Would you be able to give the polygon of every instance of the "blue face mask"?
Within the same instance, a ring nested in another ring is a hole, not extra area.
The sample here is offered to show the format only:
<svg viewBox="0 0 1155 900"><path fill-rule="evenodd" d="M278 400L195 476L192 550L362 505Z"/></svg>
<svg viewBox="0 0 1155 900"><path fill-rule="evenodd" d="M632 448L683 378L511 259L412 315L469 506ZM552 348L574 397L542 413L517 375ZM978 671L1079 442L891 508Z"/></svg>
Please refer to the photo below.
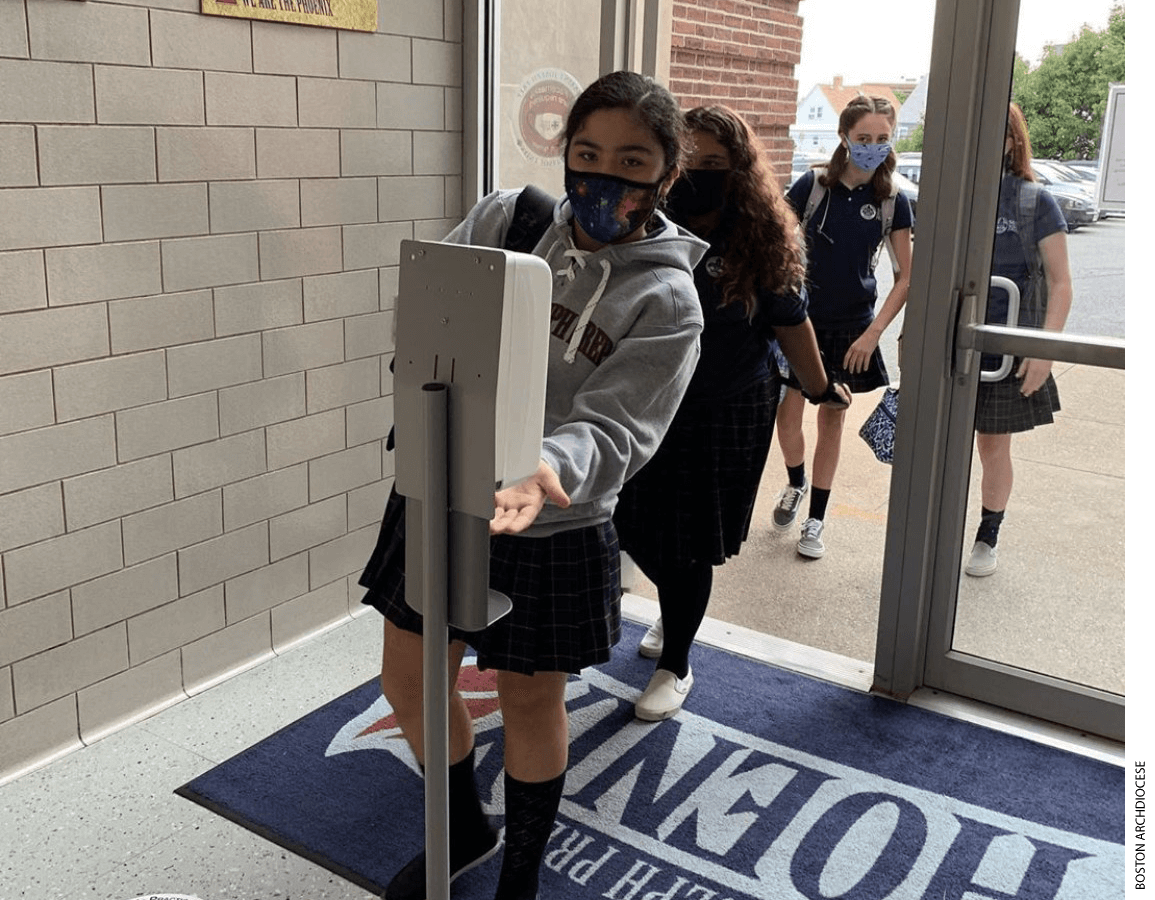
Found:
<svg viewBox="0 0 1155 900"><path fill-rule="evenodd" d="M577 172L567 166L565 173L565 189L576 220L586 234L599 243L612 243L632 233L644 224L654 212L661 181L652 184L637 182L606 174Z"/></svg>
<svg viewBox="0 0 1155 900"><path fill-rule="evenodd" d="M876 169L886 160L892 149L890 143L865 144L857 143L849 143L848 148L851 161L859 168L868 172L872 172Z"/></svg>

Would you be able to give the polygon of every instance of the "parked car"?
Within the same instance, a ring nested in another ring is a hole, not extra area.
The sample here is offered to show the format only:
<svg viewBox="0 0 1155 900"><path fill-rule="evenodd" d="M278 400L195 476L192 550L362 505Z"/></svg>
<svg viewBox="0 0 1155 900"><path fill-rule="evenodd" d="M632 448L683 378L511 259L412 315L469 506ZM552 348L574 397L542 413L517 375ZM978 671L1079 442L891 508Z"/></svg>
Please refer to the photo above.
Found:
<svg viewBox="0 0 1155 900"><path fill-rule="evenodd" d="M892 183L905 194L910 204L912 214L917 219L917 206L919 191L919 185L912 179L897 169L892 175Z"/></svg>
<svg viewBox="0 0 1155 900"><path fill-rule="evenodd" d="M897 162L896 171L917 185L920 181L921 171L922 156L921 152L912 152L908 151L897 154Z"/></svg>
<svg viewBox="0 0 1155 900"><path fill-rule="evenodd" d="M1055 197L1066 219L1069 231L1073 231L1079 227L1097 222L1101 214L1093 192L1093 186L1089 188L1078 177L1064 171L1064 167L1042 160L1032 160L1032 167L1036 180Z"/></svg>
<svg viewBox="0 0 1155 900"><path fill-rule="evenodd" d="M829 155L816 153L794 153L792 160L792 168L790 180L790 184L792 184L807 171L815 165L824 165L829 162Z"/></svg>
<svg viewBox="0 0 1155 900"><path fill-rule="evenodd" d="M1093 183L1097 180L1099 171L1099 160L1068 160L1062 161L1063 165L1084 179Z"/></svg>

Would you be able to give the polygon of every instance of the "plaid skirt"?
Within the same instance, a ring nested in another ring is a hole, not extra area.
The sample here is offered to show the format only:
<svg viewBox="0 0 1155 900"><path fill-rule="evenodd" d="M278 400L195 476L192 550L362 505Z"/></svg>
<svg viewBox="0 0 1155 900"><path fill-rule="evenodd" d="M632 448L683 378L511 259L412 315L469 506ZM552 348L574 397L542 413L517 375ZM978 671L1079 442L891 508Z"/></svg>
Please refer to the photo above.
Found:
<svg viewBox="0 0 1155 900"><path fill-rule="evenodd" d="M730 399L710 404L682 404L654 457L623 487L614 517L621 546L645 571L647 567L667 568L695 560L719 565L738 553L747 536L757 493L771 442L780 389L777 372Z"/></svg>
<svg viewBox="0 0 1155 900"><path fill-rule="evenodd" d="M849 347L865 332L864 328L856 330L827 330L815 329L817 343L828 371L836 380L846 384L852 393L866 393L888 385L890 381L880 350L876 348L869 360L865 372L851 373L843 368L842 364ZM787 377L787 386L796 389L802 388L792 370Z"/></svg>
<svg viewBox="0 0 1155 900"><path fill-rule="evenodd" d="M481 632L466 632L450 627L448 637L465 641L477 652L479 667L531 675L538 671L558 671L576 674L586 667L607 662L621 634L620 556L616 534L611 521L540 537L500 535L491 538L490 587L508 596L514 605L512 611ZM368 590L362 602L377 609L397 627L420 635L424 618L405 603L404 498L392 491L385 511L377 544L359 580Z"/></svg>
<svg viewBox="0 0 1155 900"><path fill-rule="evenodd" d="M975 431L984 434L1018 433L1030 430L1037 426L1054 423L1053 413L1061 409L1056 382L1050 374L1039 390L1029 397L1024 397L1020 392L1021 381L1013 374L1021 363L1020 359L1015 359L1011 374L996 382L980 382L976 403Z"/></svg>

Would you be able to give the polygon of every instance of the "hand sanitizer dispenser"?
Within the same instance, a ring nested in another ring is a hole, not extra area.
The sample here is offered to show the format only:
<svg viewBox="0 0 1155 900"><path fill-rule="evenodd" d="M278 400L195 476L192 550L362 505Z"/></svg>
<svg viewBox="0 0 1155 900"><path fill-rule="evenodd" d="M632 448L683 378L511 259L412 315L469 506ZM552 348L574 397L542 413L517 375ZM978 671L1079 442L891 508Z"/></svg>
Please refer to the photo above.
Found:
<svg viewBox="0 0 1155 900"><path fill-rule="evenodd" d="M492 620L487 608L489 543L488 522L493 517L493 492L531 476L539 464L543 425L552 277L548 265L538 257L499 249L410 240L402 241L394 370L396 464L396 489L408 499L407 530L427 511L421 508L428 452L420 425L421 393L426 386L439 383L448 389L449 622L467 630L480 630ZM407 540L407 602L419 610L412 598L419 595L414 581L420 570L412 541Z"/></svg>

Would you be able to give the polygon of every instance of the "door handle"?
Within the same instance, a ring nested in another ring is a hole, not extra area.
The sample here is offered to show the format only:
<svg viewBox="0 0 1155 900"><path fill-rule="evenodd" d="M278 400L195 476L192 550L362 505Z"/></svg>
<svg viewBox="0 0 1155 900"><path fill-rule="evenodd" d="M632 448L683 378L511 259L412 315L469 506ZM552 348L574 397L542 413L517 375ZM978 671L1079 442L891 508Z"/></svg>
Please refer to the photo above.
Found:
<svg viewBox="0 0 1155 900"><path fill-rule="evenodd" d="M966 377L971 374L974 363L973 351L981 351L983 323L978 320L979 297L975 294L968 294L961 297L955 341L955 374ZM1016 284L1011 280L1001 276L991 276L991 287L1003 288L1008 294L1008 309L1007 322L1017 322L1020 303L1020 293ZM1013 366L1014 355L1004 354L999 368L992 371L980 371L981 381L999 381L1008 374Z"/></svg>

